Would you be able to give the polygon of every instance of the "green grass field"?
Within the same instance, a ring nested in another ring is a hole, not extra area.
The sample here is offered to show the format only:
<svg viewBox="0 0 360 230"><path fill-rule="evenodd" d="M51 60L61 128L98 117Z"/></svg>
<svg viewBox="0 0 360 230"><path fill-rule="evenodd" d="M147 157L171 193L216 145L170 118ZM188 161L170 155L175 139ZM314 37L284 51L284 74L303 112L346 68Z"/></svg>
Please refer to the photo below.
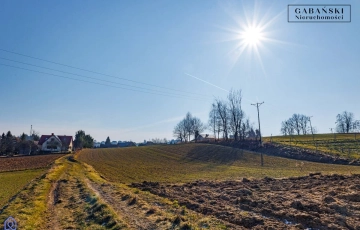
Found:
<svg viewBox="0 0 360 230"><path fill-rule="evenodd" d="M0 208L2 208L10 198L16 194L27 184L34 179L45 173L48 168L49 168L51 163L55 161L58 157L64 156L64 154L49 154L47 155L24 156L16 157L12 157L0 158Z"/></svg>
<svg viewBox="0 0 360 230"><path fill-rule="evenodd" d="M278 178L285 177L305 175L311 172L321 172L325 174L341 173L339 174L360 173L360 167L352 166L334 165L309 162L304 162L303 167L301 161L277 157L268 156L264 156L264 167L260 167L260 155L255 153L246 152L238 149L228 147L206 144L181 144L183 145L152 146L124 148L102 149L86 149L79 153L78 159L93 166L97 171L111 181L126 183L148 181L171 182L184 182L202 179L214 180L235 179L246 177L260 178L265 176Z"/></svg>
<svg viewBox="0 0 360 230"><path fill-rule="evenodd" d="M352 134L314 134L314 141L312 135L304 135L282 136L265 137L262 139L266 142L270 142L270 141L284 145L289 145L302 148L321 151L329 154L336 155L352 159L360 159L360 134L356 134L352 133Z"/></svg>
<svg viewBox="0 0 360 230"><path fill-rule="evenodd" d="M0 175L0 208L13 196L32 180L37 177L38 177L45 172L45 169L37 169L33 170L28 170L9 172L1 172Z"/></svg>

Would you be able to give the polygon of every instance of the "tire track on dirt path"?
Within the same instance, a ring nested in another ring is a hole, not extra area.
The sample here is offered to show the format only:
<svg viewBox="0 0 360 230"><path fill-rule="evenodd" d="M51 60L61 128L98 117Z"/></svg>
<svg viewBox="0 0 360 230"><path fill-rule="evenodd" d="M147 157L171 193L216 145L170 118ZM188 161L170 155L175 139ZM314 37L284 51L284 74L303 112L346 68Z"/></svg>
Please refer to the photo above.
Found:
<svg viewBox="0 0 360 230"><path fill-rule="evenodd" d="M69 165L66 165L64 170L61 174L56 180L51 183L51 187L47 198L47 209L46 214L48 222L46 224L47 229L52 229L56 230L61 228L59 217L56 211L56 205L59 201L59 195L60 197L59 191L60 183L60 179L64 177L65 173L69 170Z"/></svg>
<svg viewBox="0 0 360 230"><path fill-rule="evenodd" d="M130 229L144 230L148 230L157 229L157 225L148 220L145 215L143 216L135 211L133 207L128 202L121 200L117 200L112 196L103 191L99 185L95 183L90 181L89 179L85 179L85 182L88 188L94 192L105 204L113 209L117 215L127 223ZM136 198L134 198L133 202L136 202Z"/></svg>

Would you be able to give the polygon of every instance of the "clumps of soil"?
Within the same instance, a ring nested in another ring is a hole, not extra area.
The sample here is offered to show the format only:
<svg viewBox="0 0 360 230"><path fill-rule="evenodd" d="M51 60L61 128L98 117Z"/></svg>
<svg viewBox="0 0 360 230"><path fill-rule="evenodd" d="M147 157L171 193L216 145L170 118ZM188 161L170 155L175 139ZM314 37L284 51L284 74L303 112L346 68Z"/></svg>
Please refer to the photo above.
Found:
<svg viewBox="0 0 360 230"><path fill-rule="evenodd" d="M179 205L184 206L188 209L226 221L242 228L263 229L283 229L296 228L301 229L305 228L320 229L359 229L360 223L360 192L357 185L360 185L360 175L345 176L339 175L326 175L316 174L311 176L282 179L265 178L258 180L225 181L221 182L205 181L198 181L182 184L162 184L154 182L133 183L132 186L145 191L177 201Z"/></svg>

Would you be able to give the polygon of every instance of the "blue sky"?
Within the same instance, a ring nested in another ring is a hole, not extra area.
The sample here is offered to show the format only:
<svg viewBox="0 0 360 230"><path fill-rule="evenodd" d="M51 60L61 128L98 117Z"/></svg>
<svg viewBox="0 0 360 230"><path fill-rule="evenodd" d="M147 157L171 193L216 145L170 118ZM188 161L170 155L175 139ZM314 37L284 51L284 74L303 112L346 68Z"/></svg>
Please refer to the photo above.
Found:
<svg viewBox="0 0 360 230"><path fill-rule="evenodd" d="M132 140L138 142L157 137L171 139L173 127L189 111L206 122L213 98L225 98L229 89L243 89L243 109L257 127L256 108L251 103L265 101L260 110L262 130L263 135L280 134L280 123L296 112L311 116L313 125L322 133L335 126L335 116L345 110L355 113L355 119L360 119L359 95L360 47L360 36L359 1L347 1L352 7L352 23L287 23L287 4L342 4L335 1L127 1L9 1L2 0L0 10L0 65L0 79L0 132L12 131L16 135L30 130L30 125L41 134L51 133L73 135L80 128L100 142L110 136L111 140ZM262 31L263 39L257 43L257 51L251 46L247 46L239 57L238 45L242 40L237 37L249 23L265 26ZM99 83L94 84L37 72L28 71L32 70ZM4 50L63 64L59 65L3 51ZM217 87L191 77L187 74L208 81ZM48 69L59 70L83 76L72 75ZM119 84L135 86L134 91L123 89L131 87ZM68 67L63 65L94 71L90 72ZM46 67L47 69L27 65L23 63ZM138 92L156 90L150 93ZM9 66L24 68L29 70L14 68ZM119 79L124 78L135 82Z"/></svg>

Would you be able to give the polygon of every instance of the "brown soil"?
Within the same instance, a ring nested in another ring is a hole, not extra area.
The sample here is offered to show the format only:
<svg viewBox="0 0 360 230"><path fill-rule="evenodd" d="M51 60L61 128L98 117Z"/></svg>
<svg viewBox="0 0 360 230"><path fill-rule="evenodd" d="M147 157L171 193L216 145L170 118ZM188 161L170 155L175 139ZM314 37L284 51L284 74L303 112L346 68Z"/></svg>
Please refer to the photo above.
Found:
<svg viewBox="0 0 360 230"><path fill-rule="evenodd" d="M249 180L245 178L241 181L225 181L221 182L199 181L179 185L167 184L162 184L155 182L134 183L132 186L151 193L174 200L190 209L205 215L210 215L236 225L236 229L248 228L257 229L302 229L306 228L317 229L360 229L360 175L345 176L339 175L324 176L315 173L306 177L279 179L266 178L259 180Z"/></svg>
<svg viewBox="0 0 360 230"><path fill-rule="evenodd" d="M64 154L51 154L47 155L43 155L27 156L12 157L0 158L0 172L7 171L23 170L28 169L33 169L46 167L51 163L58 158L62 156L64 156Z"/></svg>
<svg viewBox="0 0 360 230"><path fill-rule="evenodd" d="M90 181L91 180L86 180L87 185L93 192L109 206L112 207L119 217L121 219L125 221L130 229L148 230L153 229L157 229L156 225L147 219L145 212L139 212L140 209L136 206L133 205L136 203L136 197L131 198L131 197L122 196L118 191L118 193L114 192L117 190L110 184L105 184L99 185Z"/></svg>

